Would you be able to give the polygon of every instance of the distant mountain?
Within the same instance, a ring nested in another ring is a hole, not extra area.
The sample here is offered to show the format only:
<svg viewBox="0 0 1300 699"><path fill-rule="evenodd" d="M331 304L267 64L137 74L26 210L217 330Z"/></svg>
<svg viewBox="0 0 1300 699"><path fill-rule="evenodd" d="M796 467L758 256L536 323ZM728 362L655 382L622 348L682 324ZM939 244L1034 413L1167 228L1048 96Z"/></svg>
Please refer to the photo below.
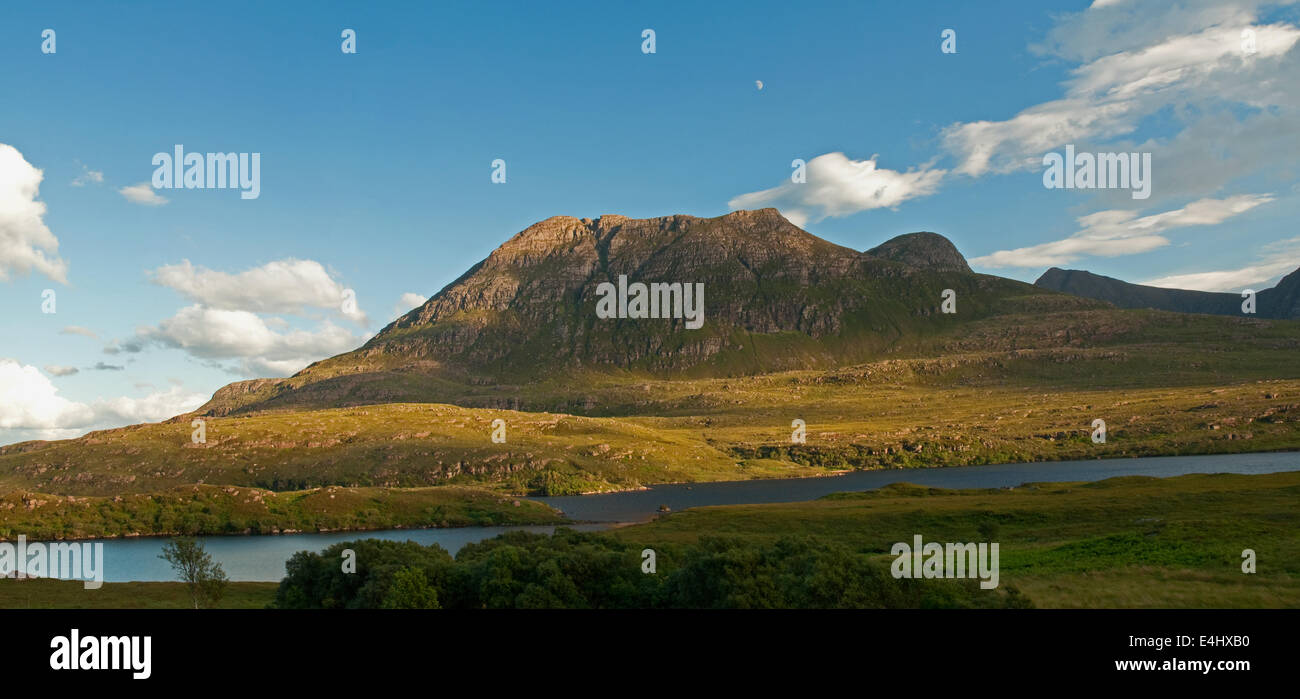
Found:
<svg viewBox="0 0 1300 699"><path fill-rule="evenodd" d="M1241 297L1235 294L1161 288L1135 284L1081 270L1065 270L1053 267L1034 282L1035 286L1108 302L1122 308L1149 308L1190 313L1205 313L1219 315L1241 315Z"/></svg>
<svg viewBox="0 0 1300 699"><path fill-rule="evenodd" d="M1272 288L1260 292L1261 304L1266 302L1273 317L1293 319L1300 319L1300 268L1281 279L1277 285Z"/></svg>
<svg viewBox="0 0 1300 699"><path fill-rule="evenodd" d="M1175 289L1139 285L1081 270L1064 270L1053 267L1046 272L1033 284L1038 287L1108 302L1118 307L1131 309L1146 308L1189 313L1242 316L1242 298L1239 293L1222 293ZM1279 319L1300 319L1300 268L1282 279L1276 287L1257 291L1255 317Z"/></svg>
<svg viewBox="0 0 1300 699"><path fill-rule="evenodd" d="M678 215L637 220L612 214L593 219L556 216L527 227L420 306L394 321L359 349L314 364L288 380L241 382L224 388L200 411L213 414L277 407L313 407L406 400L453 400L446 387L554 380L584 372L634 371L660 376L740 376L794 369L830 368L873 359L939 332L993 315L1024 310L1023 299L1034 298L1035 311L1074 310L1091 306L1014 280L975 274L949 240L932 232L902 235L864 253L837 245L802 230L770 208L706 218ZM601 290L637 283L703 285L703 323L695 329L683 318L598 318ZM944 289L956 291L959 314L940 313Z"/></svg>

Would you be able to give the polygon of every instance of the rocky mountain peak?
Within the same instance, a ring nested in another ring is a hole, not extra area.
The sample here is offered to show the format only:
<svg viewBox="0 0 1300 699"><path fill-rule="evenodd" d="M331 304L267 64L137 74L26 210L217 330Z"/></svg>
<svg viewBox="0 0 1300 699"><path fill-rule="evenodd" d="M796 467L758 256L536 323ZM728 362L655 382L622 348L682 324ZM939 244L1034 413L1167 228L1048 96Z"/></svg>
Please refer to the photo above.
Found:
<svg viewBox="0 0 1300 699"><path fill-rule="evenodd" d="M895 261L918 268L934 271L953 271L967 273L973 273L965 259L953 244L944 236L931 232L916 232L897 236L865 253L871 256Z"/></svg>

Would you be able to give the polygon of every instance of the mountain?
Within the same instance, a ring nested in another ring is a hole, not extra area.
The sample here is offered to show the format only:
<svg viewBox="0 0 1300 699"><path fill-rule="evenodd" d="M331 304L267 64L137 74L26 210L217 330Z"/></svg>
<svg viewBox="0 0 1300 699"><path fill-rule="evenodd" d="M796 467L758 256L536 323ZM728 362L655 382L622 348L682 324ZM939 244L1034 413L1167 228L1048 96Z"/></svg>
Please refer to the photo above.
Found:
<svg viewBox="0 0 1300 699"><path fill-rule="evenodd" d="M930 232L919 232L898 236L877 247L867 250L866 255L897 261L918 268L939 271L955 271L969 274L973 273L967 262L957 249L946 237Z"/></svg>
<svg viewBox="0 0 1300 699"><path fill-rule="evenodd" d="M399 318L358 349L316 363L290 378L243 381L224 387L196 412L159 423L92 432L76 439L0 446L0 538L35 525L70 536L103 535L84 524L111 520L119 533L223 533L310 521L317 509L263 517L301 499L337 510L313 526L391 526L393 521L445 521L449 498L471 515L488 506L497 522L516 508L506 500L442 490L446 486L490 489L496 494L572 494L677 482L825 475L848 469L931 466L1300 449L1300 322L1119 308L1109 303L971 271L949 242L933 233L907 234L862 252L821 240L768 209L710 218L554 217L525 228L422 305ZM681 318L605 318L611 293L638 283L683 284ZM1270 303L1295 305L1300 277L1289 275L1271 294ZM686 315L685 288L703 285L703 317ZM1106 443L1092 442L1090 427L1098 417L1110 426ZM946 291L955 291L956 314L940 308ZM271 506L265 491L296 491ZM204 418L204 441L194 441L194 418Z"/></svg>
<svg viewBox="0 0 1300 699"><path fill-rule="evenodd" d="M1267 303L1268 310L1277 318L1300 319L1300 268L1281 279L1277 285L1271 288L1260 292L1261 304Z"/></svg>
<svg viewBox="0 0 1300 699"><path fill-rule="evenodd" d="M523 383L593 372L634 372L654 376L741 376L796 369L830 368L864 361L922 343L929 337L994 314L1015 311L1031 300L1040 311L1082 308L1090 305L1012 280L972 273L961 254L943 237L933 233L908 233L862 253L804 232L771 208L707 218L679 215L642 219L607 214L593 219L555 216L525 228L423 304L395 320L359 349L313 364L288 380L245 382L222 389L200 412L215 415L288 407L318 407L400 401L463 402L463 387ZM675 283L703 288L702 325L694 329L686 318L602 319L597 312L603 282L615 289L623 278L626 284ZM956 291L958 314L940 313L944 289ZM573 405L560 402L547 408L570 409ZM497 407L520 407L505 400Z"/></svg>
<svg viewBox="0 0 1300 699"><path fill-rule="evenodd" d="M1122 308L1147 308L1187 313L1241 316L1243 299L1240 294L1174 289L1139 285L1081 270L1064 270L1053 267L1034 282L1035 286L1108 302ZM1300 268L1282 279L1276 287L1258 291L1256 298L1256 316L1263 318L1290 319L1300 318Z"/></svg>

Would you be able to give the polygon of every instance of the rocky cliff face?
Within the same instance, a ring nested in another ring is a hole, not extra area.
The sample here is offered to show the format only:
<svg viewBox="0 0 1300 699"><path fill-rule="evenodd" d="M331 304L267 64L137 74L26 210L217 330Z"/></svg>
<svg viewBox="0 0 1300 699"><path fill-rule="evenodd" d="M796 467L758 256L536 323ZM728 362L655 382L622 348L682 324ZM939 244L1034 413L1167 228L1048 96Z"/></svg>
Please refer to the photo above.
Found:
<svg viewBox="0 0 1300 699"><path fill-rule="evenodd" d="M393 322L357 352L361 359L385 365L423 361L482 371L516 373L534 366L603 367L680 370L707 363L744 372L807 365L808 356L756 356L757 344L785 333L795 345L831 337L863 337L865 348L879 348L881 337L897 337L903 326L936 312L944 286L985 287L947 240L933 234L914 234L876 248L886 258L838 246L799 229L771 208L706 219L680 215L647 219L605 216L594 219L553 217L525 229L423 305ZM682 319L601 319L596 316L597 288L603 282L617 283L621 274L631 282L703 284L705 323L699 330L688 329ZM327 365L309 368L307 374L334 369ZM940 283L943 272L956 276Z"/></svg>

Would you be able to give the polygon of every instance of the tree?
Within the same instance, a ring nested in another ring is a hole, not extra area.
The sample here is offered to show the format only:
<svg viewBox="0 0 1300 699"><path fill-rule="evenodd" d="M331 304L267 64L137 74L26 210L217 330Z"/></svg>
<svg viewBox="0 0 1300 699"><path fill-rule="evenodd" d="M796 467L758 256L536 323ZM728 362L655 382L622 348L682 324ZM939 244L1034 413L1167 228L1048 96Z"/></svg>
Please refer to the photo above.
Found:
<svg viewBox="0 0 1300 699"><path fill-rule="evenodd" d="M382 607L386 609L440 609L436 589L430 586L423 569L407 566L399 569L395 572L387 594L383 599Z"/></svg>
<svg viewBox="0 0 1300 699"><path fill-rule="evenodd" d="M180 537L173 540L163 547L163 553L158 556L169 562L183 582L187 583L194 608L211 608L217 606L224 594L228 580L220 564L213 561L211 555L205 551L203 545L195 539L187 537Z"/></svg>

